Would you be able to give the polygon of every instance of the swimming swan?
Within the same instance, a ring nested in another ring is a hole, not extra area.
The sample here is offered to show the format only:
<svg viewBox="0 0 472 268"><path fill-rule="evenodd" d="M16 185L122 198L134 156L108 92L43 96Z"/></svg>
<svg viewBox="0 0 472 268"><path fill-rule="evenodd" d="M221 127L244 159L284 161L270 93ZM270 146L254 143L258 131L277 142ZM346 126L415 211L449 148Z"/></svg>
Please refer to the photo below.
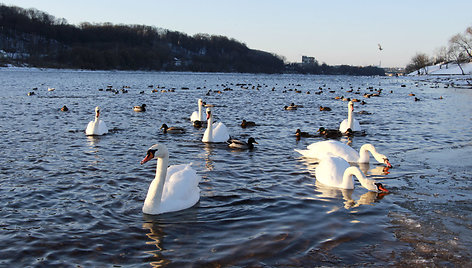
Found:
<svg viewBox="0 0 472 268"><path fill-rule="evenodd" d="M199 121L205 121L205 117L202 110L203 108L203 103L202 99L198 99L198 111L194 111L191 116L190 118L192 122Z"/></svg>
<svg viewBox="0 0 472 268"><path fill-rule="evenodd" d="M295 151L301 154L306 157L311 158L315 158L320 159L327 155L338 156L344 159L349 162L362 163L369 163L369 157L370 159L369 151L373 156L377 162L385 164L387 167L391 168L392 166L386 156L377 152L374 146L370 144L365 144L360 147L359 153L355 151L352 147L341 142L334 140L328 140L310 144L307 148L307 150L303 150L295 149Z"/></svg>
<svg viewBox="0 0 472 268"><path fill-rule="evenodd" d="M379 192L390 192L380 183L378 183L373 180L367 178L361 170L357 167L350 166L348 162L341 157L331 156L327 156L322 159L317 167L316 166L315 175L316 179L318 182L328 186L345 189L354 189L354 182L353 175L357 178L363 187L364 187L370 191Z"/></svg>
<svg viewBox="0 0 472 268"><path fill-rule="evenodd" d="M348 118L343 120L340 125L339 130L340 132L345 133L349 128L353 131L360 131L362 130L360 125L358 121L355 119L353 115L354 105L352 101L349 101L348 104Z"/></svg>
<svg viewBox="0 0 472 268"><path fill-rule="evenodd" d="M169 154L167 147L163 144L156 144L148 149L146 156L141 162L142 165L152 159L157 159L156 173L154 179L150 184L144 204L142 209L143 213L152 215L182 210L189 208L196 204L199 200L200 196L200 190L198 186L201 178L191 166L190 164L173 165L168 168Z"/></svg>
<svg viewBox="0 0 472 268"><path fill-rule="evenodd" d="M219 122L213 123L213 115L209 106L206 111L207 115L207 128L204 133L202 140L202 142L211 143L226 142L230 139L229 133L227 128L223 123Z"/></svg>
<svg viewBox="0 0 472 268"><path fill-rule="evenodd" d="M99 118L100 114L100 108L97 106L95 109L95 120L89 122L85 131L86 135L102 135L108 133L108 129L104 121L103 121Z"/></svg>

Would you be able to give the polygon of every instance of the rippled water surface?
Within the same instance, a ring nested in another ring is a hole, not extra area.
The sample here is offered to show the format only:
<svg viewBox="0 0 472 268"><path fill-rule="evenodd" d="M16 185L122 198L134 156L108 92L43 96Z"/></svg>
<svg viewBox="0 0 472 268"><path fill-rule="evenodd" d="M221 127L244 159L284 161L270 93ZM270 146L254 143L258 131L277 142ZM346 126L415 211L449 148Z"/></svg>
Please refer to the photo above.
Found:
<svg viewBox="0 0 472 268"><path fill-rule="evenodd" d="M472 89L445 88L448 78L426 81L403 78L283 75L217 74L134 72L96 72L2 69L0 73L0 126L2 155L0 182L0 267L43 266L87 267L108 266L245 266L292 267L370 265L377 266L419 265L430 266L465 266L471 262L472 234L472 175ZM388 171L376 164L360 168L392 190L387 196L369 192L357 182L354 190L339 190L317 184L313 171L317 162L302 158L293 149L301 149L322 138L294 139L296 128L313 133L321 126L335 128L347 115L347 103L333 98L341 95L366 101L366 105L356 104L355 112L364 111L369 113L355 115L368 135L353 138L351 145L357 150L363 143L371 143L388 156L394 167ZM200 202L190 209L156 216L144 215L141 210L146 193L155 171L155 162L140 166L140 162L149 147L158 142L166 144L170 152L170 165L193 162L193 167L202 178ZM253 151L234 151L221 144L207 145L201 142L204 129L194 129L189 120L190 114L197 109L198 97L213 105L216 118L227 125L232 136L246 139L252 135L259 143ZM86 137L84 131L97 105L101 107L101 115L110 130L109 134L97 138ZM162 134L158 128L163 124L184 127L188 132L180 135ZM242 129L239 125L242 119L256 121L257 127ZM104 89L109 85L118 90L127 85L128 93L114 94ZM136 114L131 107L146 103L148 111ZM293 103L305 106L294 111L286 111L282 107ZM363 98L363 94L381 89L380 97ZM319 105L332 107L332 112L319 112ZM58 111L64 105L70 108L69 112ZM175 88L174 92L161 92L163 86L167 90ZM26 96L37 87L35 96ZM410 93L421 99L416 103ZM47 87L55 87L56 91L48 92Z"/></svg>

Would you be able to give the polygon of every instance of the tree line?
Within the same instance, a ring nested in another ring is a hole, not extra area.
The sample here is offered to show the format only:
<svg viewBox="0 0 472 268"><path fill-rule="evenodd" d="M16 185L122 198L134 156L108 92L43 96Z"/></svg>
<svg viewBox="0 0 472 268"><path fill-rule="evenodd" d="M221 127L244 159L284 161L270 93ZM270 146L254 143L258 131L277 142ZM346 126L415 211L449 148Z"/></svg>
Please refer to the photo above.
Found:
<svg viewBox="0 0 472 268"><path fill-rule="evenodd" d="M183 33L146 25L128 25L105 23L96 24L84 23L77 25L70 24L64 19L58 18L36 9L24 9L19 7L0 4L0 65L10 64L40 67L103 70L152 70L175 71L214 72L280 73L286 72L340 74L360 74L371 75L383 73L383 70L378 68L374 70L370 67L328 66L312 66L308 68L284 63L284 58L275 54L248 48L245 44L221 35L198 34L191 36Z"/></svg>
<svg viewBox="0 0 472 268"><path fill-rule="evenodd" d="M465 74L462 65L472 61L472 26L469 26L463 33L459 33L455 35L450 38L447 46L443 46L437 49L435 55L429 56L425 53L418 53L414 55L411 59L409 64L405 68L406 72L409 73L416 71L424 70L425 74L428 74L427 66L435 65L440 64L448 64L450 63L457 64L461 71L463 75Z"/></svg>

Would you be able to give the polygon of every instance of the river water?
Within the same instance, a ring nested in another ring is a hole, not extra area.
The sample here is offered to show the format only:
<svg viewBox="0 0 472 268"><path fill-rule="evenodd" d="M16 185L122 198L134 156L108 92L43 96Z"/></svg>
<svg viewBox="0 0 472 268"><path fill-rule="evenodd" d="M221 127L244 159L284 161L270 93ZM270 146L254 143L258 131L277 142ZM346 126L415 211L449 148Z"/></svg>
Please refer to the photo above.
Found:
<svg viewBox="0 0 472 268"><path fill-rule="evenodd" d="M371 77L134 72L67 71L27 69L1 69L0 74L0 127L2 155L0 159L0 267L61 267L212 266L300 267L329 266L466 266L471 262L472 234L472 130L472 90L447 87L448 77L434 79ZM348 142L357 150L363 143L371 143L389 158L394 167L386 171L382 165L372 164L362 168L369 176L383 183L392 193L385 195L369 192L357 182L354 190L339 190L317 184L313 171L317 162L302 158L293 149L302 149L322 138L294 138L295 129L314 133L320 126L336 128L347 115L347 102L333 99L336 95L365 100L365 105L355 104L355 115L367 133ZM200 201L190 209L154 216L144 215L141 210L146 193L155 171L155 162L140 166L147 149L157 142L166 144L170 152L170 165L190 163L202 178ZM245 139L251 136L259 142L253 151L235 151L221 144L207 145L201 142L204 129L194 129L189 120L191 113L196 110L198 97L212 105L216 119L226 124L232 136ZM101 116L110 130L109 134L96 138L87 137L84 132L88 122L93 119L95 106L101 106ZM187 133L179 135L163 134L158 128L164 123L185 128ZM239 126L242 119L256 122L256 127L244 129ZM135 113L131 107L146 103L146 113ZM282 108L291 103L305 106L288 112ZM380 97L363 98L363 93L373 93L382 88ZM126 86L128 93L105 91L109 85L118 90ZM332 112L320 111L319 105L332 107ZM64 104L69 108L68 112L59 111ZM413 92L420 101L414 101ZM31 90L37 94L27 96Z"/></svg>

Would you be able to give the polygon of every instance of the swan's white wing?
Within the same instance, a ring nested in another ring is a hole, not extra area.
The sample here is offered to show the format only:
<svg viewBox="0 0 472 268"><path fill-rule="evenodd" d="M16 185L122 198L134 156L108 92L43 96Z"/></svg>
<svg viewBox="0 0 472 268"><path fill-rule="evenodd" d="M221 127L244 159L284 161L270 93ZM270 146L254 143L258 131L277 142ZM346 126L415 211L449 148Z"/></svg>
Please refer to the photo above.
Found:
<svg viewBox="0 0 472 268"><path fill-rule="evenodd" d="M344 188L348 189L343 183L343 179L344 171L350 166L348 162L343 159L339 157L324 157L316 168L315 175L317 181L325 185L333 187Z"/></svg>
<svg viewBox="0 0 472 268"><path fill-rule="evenodd" d="M197 203L200 197L200 190L198 186L201 179L201 177L197 175L195 170L189 164L183 164L181 165L174 165L169 167L167 171L166 182L165 181L159 212L161 213L182 210L191 207Z"/></svg>
<svg viewBox="0 0 472 268"><path fill-rule="evenodd" d="M193 122L198 120L198 121L202 120L199 118L198 111L194 111L191 115L190 120Z"/></svg>
<svg viewBox="0 0 472 268"><path fill-rule="evenodd" d="M348 119L344 119L341 123L339 129L340 132L345 133L349 127L348 123ZM359 123L359 121L354 118L353 121L353 127L350 129L353 131L361 131L362 129Z"/></svg>
<svg viewBox="0 0 472 268"><path fill-rule="evenodd" d="M357 162L359 159L359 153L354 150L353 148L348 145L338 141L334 140L327 140L329 141L324 141L313 143L306 148L311 152L307 152L307 157L311 157L320 159L330 154L330 155L342 157L344 159L349 162Z"/></svg>
<svg viewBox="0 0 472 268"><path fill-rule="evenodd" d="M224 124L220 122L217 122L213 124L213 142L225 142L230 138L228 129Z"/></svg>

